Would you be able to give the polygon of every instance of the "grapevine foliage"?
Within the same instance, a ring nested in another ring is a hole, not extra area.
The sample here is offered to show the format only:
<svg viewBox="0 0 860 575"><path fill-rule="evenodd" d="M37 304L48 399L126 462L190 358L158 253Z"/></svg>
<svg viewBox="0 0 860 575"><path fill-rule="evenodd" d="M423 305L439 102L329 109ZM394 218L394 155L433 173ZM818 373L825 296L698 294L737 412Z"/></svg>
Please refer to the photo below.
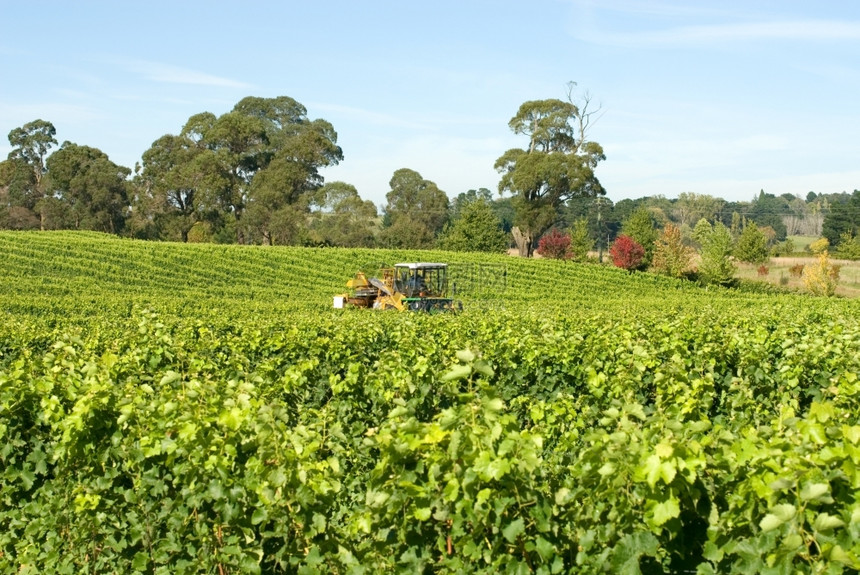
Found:
<svg viewBox="0 0 860 575"><path fill-rule="evenodd" d="M266 285L280 269L327 278L359 257L388 254L349 250L271 250L172 247L70 235L0 235L12 263L0 309L0 573L369 573L386 572L495 573L836 573L860 570L860 474L860 325L855 302L696 289L674 280L546 261L511 265L507 304L493 307L476 296L461 315L387 314L364 310L332 310L301 282ZM627 298L602 297L601 306L534 305L534 288L573 285L607 294L614 284ZM233 286L226 267L234 256L247 284ZM113 289L112 269L123 274L128 292ZM89 269L91 291L73 291L85 281L76 269ZM118 259L124 251L136 253L136 264Z"/></svg>

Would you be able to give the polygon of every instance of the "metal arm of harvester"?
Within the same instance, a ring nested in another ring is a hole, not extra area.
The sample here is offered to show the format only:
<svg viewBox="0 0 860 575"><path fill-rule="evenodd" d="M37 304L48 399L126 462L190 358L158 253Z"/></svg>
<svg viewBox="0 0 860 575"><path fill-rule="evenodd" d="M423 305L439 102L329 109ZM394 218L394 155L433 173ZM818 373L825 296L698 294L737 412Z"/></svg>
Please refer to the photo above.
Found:
<svg viewBox="0 0 860 575"><path fill-rule="evenodd" d="M379 290L379 294L376 299L373 305L374 309L386 309L393 308L403 312L406 308L403 302L404 295L393 288L393 281L386 283L386 281L375 278L371 278L370 283ZM392 285L387 284L391 283Z"/></svg>

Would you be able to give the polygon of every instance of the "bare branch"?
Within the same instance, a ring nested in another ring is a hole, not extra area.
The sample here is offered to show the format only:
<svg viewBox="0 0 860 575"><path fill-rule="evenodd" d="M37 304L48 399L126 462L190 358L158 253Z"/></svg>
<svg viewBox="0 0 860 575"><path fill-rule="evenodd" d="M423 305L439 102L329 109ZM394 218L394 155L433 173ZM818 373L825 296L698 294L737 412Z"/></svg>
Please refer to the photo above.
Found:
<svg viewBox="0 0 860 575"><path fill-rule="evenodd" d="M579 137L575 143L575 150L578 151L587 140L589 129L592 125L598 121L603 114L602 104L597 104L597 108L593 110L588 109L592 106L592 95L587 91L580 95L575 94L577 83L573 81L569 81L566 85L567 89L567 100L576 110L575 115Z"/></svg>

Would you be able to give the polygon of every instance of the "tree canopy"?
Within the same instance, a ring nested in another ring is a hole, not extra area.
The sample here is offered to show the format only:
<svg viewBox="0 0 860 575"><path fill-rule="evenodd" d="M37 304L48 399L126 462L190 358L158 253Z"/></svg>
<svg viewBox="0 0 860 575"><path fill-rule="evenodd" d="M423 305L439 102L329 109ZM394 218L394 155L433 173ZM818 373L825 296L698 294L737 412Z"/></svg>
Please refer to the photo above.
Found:
<svg viewBox="0 0 860 575"><path fill-rule="evenodd" d="M505 252L509 244L508 235L502 230L502 222L493 210L490 201L483 195L461 205L458 210L458 215L444 231L439 242L439 247L446 250L457 251Z"/></svg>
<svg viewBox="0 0 860 575"><path fill-rule="evenodd" d="M717 222L712 226L706 220L701 220L702 225L697 224L696 228L700 232L697 239L701 242L701 261L698 268L700 280L705 283L728 286L734 282L734 277L737 267L731 259L734 247L734 241L728 228L721 222Z"/></svg>
<svg viewBox="0 0 860 575"><path fill-rule="evenodd" d="M206 221L218 228L233 228L238 243L253 242L272 244L275 237L292 237L291 229L296 221L299 200L303 194L317 190L324 183L319 168L337 164L344 157L332 125L324 120L309 120L305 107L288 96L273 98L247 97L237 103L231 111L218 117L206 112L191 116L178 136L166 135L156 141L143 157L143 169L139 178L143 190L141 200L157 207L164 218L173 221L183 239L187 238L187 232L197 221Z"/></svg>
<svg viewBox="0 0 860 575"><path fill-rule="evenodd" d="M765 236L754 222L747 222L736 243L734 255L737 259L744 262L753 263L764 263L768 258L767 241Z"/></svg>
<svg viewBox="0 0 860 575"><path fill-rule="evenodd" d="M845 196L832 203L830 213L824 218L823 225L823 236L829 240L830 245L837 246L841 243L843 234L860 235L860 190L854 190L853 194Z"/></svg>
<svg viewBox="0 0 860 575"><path fill-rule="evenodd" d="M47 160L51 195L64 200L68 210L68 215L75 229L87 229L113 233L122 232L128 209L128 184L126 180L131 172L128 168L113 163L102 151L95 148L64 142L61 148L51 155Z"/></svg>
<svg viewBox="0 0 860 575"><path fill-rule="evenodd" d="M495 167L502 176L498 186L500 192L513 194L516 211L516 225L519 229L518 248L522 256L531 256L536 239L558 219L560 209L568 199L578 196L595 196L606 194L594 172L599 162L605 159L602 147L598 144L587 140L587 128L593 112L588 111L589 101L587 97L580 107L572 102L555 99L528 101L522 104L517 113L508 124L513 133L528 137L528 147L510 149L496 160Z"/></svg>
<svg viewBox="0 0 860 575"><path fill-rule="evenodd" d="M634 239L638 244L642 246L645 252L641 263L642 267L647 267L651 264L655 247L659 234L655 227L653 218L650 212L644 208L638 208L632 212L630 216L622 225L622 233Z"/></svg>
<svg viewBox="0 0 860 575"><path fill-rule="evenodd" d="M374 245L377 214L377 207L370 201L361 199L355 187L343 182L332 182L326 184L315 193L311 202L311 219L309 230L311 243L344 247L368 247Z"/></svg>
<svg viewBox="0 0 860 575"><path fill-rule="evenodd" d="M8 155L0 182L0 187L6 190L6 203L11 209L6 213L9 227L26 229L37 226L44 231L49 225L46 219L49 212L43 178L47 171L46 162L49 150L57 144L55 127L48 121L37 119L11 131L8 135L9 142L12 146L12 150Z"/></svg>
<svg viewBox="0 0 860 575"><path fill-rule="evenodd" d="M432 246L448 219L449 200L446 194L433 182L425 179L416 171L406 168L395 171L389 183L391 189L387 194L381 241L386 247L409 248L427 248Z"/></svg>

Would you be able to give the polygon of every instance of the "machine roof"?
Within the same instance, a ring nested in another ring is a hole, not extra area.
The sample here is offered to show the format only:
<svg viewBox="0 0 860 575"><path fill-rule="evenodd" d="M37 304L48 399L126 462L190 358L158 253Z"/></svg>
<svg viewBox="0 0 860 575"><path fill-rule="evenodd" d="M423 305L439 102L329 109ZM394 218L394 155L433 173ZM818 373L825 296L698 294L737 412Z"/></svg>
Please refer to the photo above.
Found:
<svg viewBox="0 0 860 575"><path fill-rule="evenodd" d="M446 268L448 264L444 263L435 263L417 262L412 263L401 263L395 264L395 267L406 267L412 270L419 269L433 269Z"/></svg>

